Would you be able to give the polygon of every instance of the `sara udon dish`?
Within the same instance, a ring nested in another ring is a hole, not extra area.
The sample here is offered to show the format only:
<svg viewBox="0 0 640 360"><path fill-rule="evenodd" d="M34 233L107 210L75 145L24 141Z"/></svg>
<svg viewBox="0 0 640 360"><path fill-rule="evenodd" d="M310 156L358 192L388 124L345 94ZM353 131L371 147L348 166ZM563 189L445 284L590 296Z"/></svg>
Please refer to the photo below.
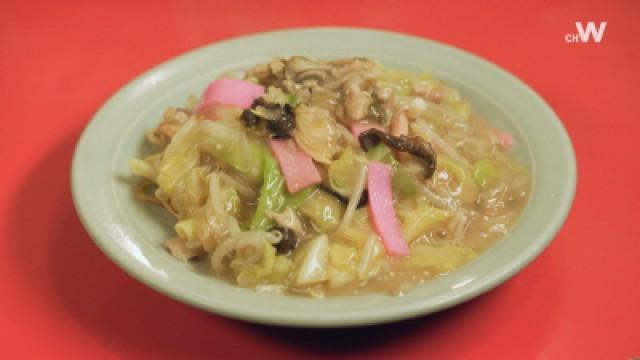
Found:
<svg viewBox="0 0 640 360"><path fill-rule="evenodd" d="M191 52L159 66L135 79L116 94L97 112L80 139L73 161L72 188L78 214L96 244L124 270L144 283L175 299L205 310L236 318L271 324L318 327L363 325L392 321L429 313L457 304L492 288L509 278L539 254L558 231L569 211L575 190L575 160L570 141L560 121L542 99L524 84L501 69L468 53L427 40L379 31L328 28L284 31L251 36L219 43ZM452 84L483 118L490 119L492 126L512 133L516 142L512 152L515 159L530 169L534 179L529 200L519 220L505 237L474 260L450 274L427 281L399 297L375 293L317 299L258 292L215 279L204 269L178 261L163 250L162 243L172 236L175 221L160 208L141 204L133 195L129 158L143 156L151 151L141 140L147 131L155 127L167 107L185 103L185 94L200 94L212 80L231 69L246 68L273 58L274 54L297 54L324 59L340 58L357 54L379 60L388 67L414 72L427 68L432 70L435 77Z"/></svg>

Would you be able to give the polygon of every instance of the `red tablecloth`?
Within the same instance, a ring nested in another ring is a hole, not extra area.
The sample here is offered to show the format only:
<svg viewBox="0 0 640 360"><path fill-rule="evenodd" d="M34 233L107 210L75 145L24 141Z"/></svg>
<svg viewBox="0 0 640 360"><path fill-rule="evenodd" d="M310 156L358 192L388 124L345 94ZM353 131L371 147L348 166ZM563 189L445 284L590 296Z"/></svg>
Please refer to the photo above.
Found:
<svg viewBox="0 0 640 360"><path fill-rule="evenodd" d="M0 359L45 358L84 359L163 358L226 358L296 359L334 356L386 359L504 359L624 359L640 355L640 168L639 164L640 6L638 1L565 2L423 1L252 1L189 2L176 0L134 1L28 1L4 0L0 6L0 150L3 159L0 165ZM111 94L139 73L184 51L230 37L267 30L320 25L371 27L403 32L441 41L476 53L514 73L540 93L556 111L571 135L578 156L578 193L568 221L551 246L537 260L507 283L479 298L442 313L392 325L352 330L292 330L252 325L201 312L160 295L126 275L99 251L84 231L73 208L69 187L70 161L78 135L97 109ZM608 21L601 43L567 43L564 34L576 32L575 21Z"/></svg>

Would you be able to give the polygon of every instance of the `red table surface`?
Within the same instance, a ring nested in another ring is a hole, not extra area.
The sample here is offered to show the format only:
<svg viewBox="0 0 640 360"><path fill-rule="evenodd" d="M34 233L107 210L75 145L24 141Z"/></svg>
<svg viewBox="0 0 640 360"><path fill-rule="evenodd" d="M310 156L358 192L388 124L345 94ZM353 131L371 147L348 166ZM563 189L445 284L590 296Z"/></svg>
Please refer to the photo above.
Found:
<svg viewBox="0 0 640 360"><path fill-rule="evenodd" d="M286 359L340 357L350 358L393 359L625 359L640 355L640 257L639 126L640 1L567 2L423 1L257 1L191 2L174 0L93 2L89 1L3 1L0 5L0 118L2 163L0 181L0 306L0 357L6 359L37 358L91 359L156 358L261 358ZM266 30L319 25L370 27L398 31L444 42L478 54L519 76L551 104L568 130L578 155L578 194L567 222L548 249L522 272L498 288L474 300L438 314L396 324L348 330L296 330L253 325L202 312L162 296L126 275L97 249L80 224L72 204L69 182L70 161L78 136L99 106L130 79L156 64L191 49L223 39ZM569 44L564 40L566 33L575 32L575 21L608 21L602 43Z"/></svg>

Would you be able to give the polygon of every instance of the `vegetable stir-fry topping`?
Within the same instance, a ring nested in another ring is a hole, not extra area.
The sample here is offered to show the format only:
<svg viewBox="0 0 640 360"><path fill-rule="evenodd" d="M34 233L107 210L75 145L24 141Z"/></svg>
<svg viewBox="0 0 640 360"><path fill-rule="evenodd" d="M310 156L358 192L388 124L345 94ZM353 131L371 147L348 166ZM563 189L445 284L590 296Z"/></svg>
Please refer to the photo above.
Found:
<svg viewBox="0 0 640 360"><path fill-rule="evenodd" d="M427 279L446 274L473 260L481 252L505 234L524 208L531 185L531 174L511 156L510 149L517 145L512 135L481 120L455 89L432 76L387 69L378 62L361 57L328 61L295 56L276 59L243 72L233 71L210 83L200 98L191 97L183 107L166 109L159 125L145 136L157 152L130 162L131 171L142 179L134 190L141 200L162 206L176 218L175 236L165 242L165 247L176 259L209 263L217 276L259 291L308 295L315 297L376 291L398 294Z"/></svg>

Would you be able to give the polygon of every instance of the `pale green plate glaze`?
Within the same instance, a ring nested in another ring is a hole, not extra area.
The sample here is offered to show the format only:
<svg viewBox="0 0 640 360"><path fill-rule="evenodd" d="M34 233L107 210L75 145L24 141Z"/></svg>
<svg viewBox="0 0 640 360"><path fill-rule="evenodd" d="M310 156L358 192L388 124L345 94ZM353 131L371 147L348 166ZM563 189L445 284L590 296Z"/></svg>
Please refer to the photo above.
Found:
<svg viewBox="0 0 640 360"><path fill-rule="evenodd" d="M466 52L438 43L405 35L371 30L340 28L314 28L264 33L217 43L188 53L156 67L132 81L111 98L96 114L80 138L73 161L72 186L74 201L82 222L96 243L111 259L132 276L158 291L175 299L214 313L255 322L292 326L321 327L353 326L389 322L431 313L457 304L479 295L505 281L529 263L548 245L567 217L575 193L576 173L574 153L566 132L558 118L542 98L515 77L488 62ZM480 115L494 124L515 134L517 157L531 168L535 178L531 199L521 218L509 235L471 263L449 275L430 281L400 297L379 294L317 299L258 293L222 282L172 258L161 246L161 242L172 234L172 219L158 208L135 201L132 191L133 180L128 168L128 159L148 151L143 143L143 133L156 125L166 107L183 104L187 95L200 93L217 74L233 68L246 68L273 57L295 54L324 58L364 56L379 60L389 67L418 71L429 69L436 76L455 85Z"/></svg>

